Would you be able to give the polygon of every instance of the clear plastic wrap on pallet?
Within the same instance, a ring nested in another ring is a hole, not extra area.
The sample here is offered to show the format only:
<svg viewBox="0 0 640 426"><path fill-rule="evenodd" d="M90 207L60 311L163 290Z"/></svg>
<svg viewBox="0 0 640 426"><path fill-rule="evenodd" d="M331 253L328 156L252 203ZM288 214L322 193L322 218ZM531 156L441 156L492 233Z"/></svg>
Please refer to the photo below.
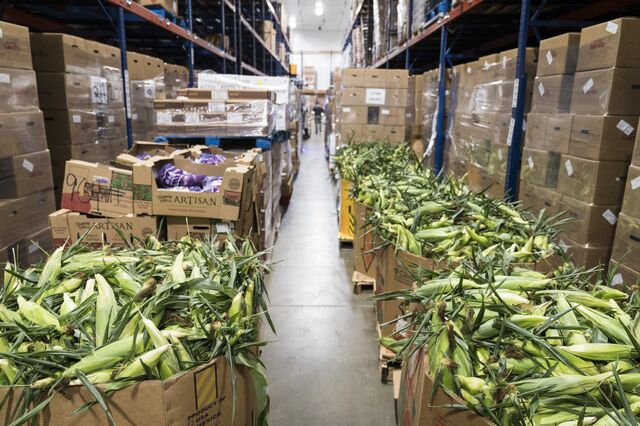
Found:
<svg viewBox="0 0 640 426"><path fill-rule="evenodd" d="M597 204L586 202L580 199L580 194L575 194L571 196L562 195L560 203L560 211L565 212L565 217L570 220L563 226L562 233L562 238L567 238L581 245L587 245L602 247L612 247L613 240L620 210L620 206L616 204Z"/></svg>
<svg viewBox="0 0 640 426"><path fill-rule="evenodd" d="M36 74L31 70L26 70L0 67L0 113L6 113L33 110L38 110L38 94L36 82Z"/></svg>
<svg viewBox="0 0 640 426"><path fill-rule="evenodd" d="M571 101L574 82L574 75L551 75L553 76L535 77L531 112L552 114L559 113L568 113L571 106Z"/></svg>
<svg viewBox="0 0 640 426"><path fill-rule="evenodd" d="M164 107L156 106L156 119L158 126L158 131L163 134L176 134L222 136L226 137L241 136L269 136L274 129L275 115L275 110L272 102L265 100L257 100L199 101L190 100L182 102L179 107L168 105Z"/></svg>
<svg viewBox="0 0 640 426"><path fill-rule="evenodd" d="M576 72L573 83L573 88L571 96L571 112L578 114L592 114L599 115L603 114L616 115L640 115L640 76L636 68L608 68L597 70Z"/></svg>
<svg viewBox="0 0 640 426"><path fill-rule="evenodd" d="M383 47L383 36L382 32L384 27L383 26L382 20L386 14L386 10L381 9L385 0L372 0L373 18L373 27L368 29L372 32L372 46L373 60L375 61L381 57L386 51L386 43Z"/></svg>
<svg viewBox="0 0 640 426"><path fill-rule="evenodd" d="M561 156L559 153L551 151L545 151L524 147L522 155L521 173L520 177L523 182L545 188L557 188Z"/></svg>
<svg viewBox="0 0 640 426"><path fill-rule="evenodd" d="M408 38L408 9L409 1L407 0L398 0L396 9L397 13L397 30L398 40L399 44L404 43Z"/></svg>
<svg viewBox="0 0 640 426"><path fill-rule="evenodd" d="M585 202L603 205L618 205L622 203L629 163L625 161L596 161L563 154L560 160L560 169L558 179L558 192L564 195L577 198Z"/></svg>
<svg viewBox="0 0 640 426"><path fill-rule="evenodd" d="M612 254L612 258L620 261L627 267L635 271L640 271L640 218L637 218L625 215L624 212L618 216L618 220Z"/></svg>
<svg viewBox="0 0 640 426"><path fill-rule="evenodd" d="M412 34L410 36L418 32L423 29L424 24L427 10L427 6L430 0L413 0L412 27Z"/></svg>
<svg viewBox="0 0 640 426"><path fill-rule="evenodd" d="M24 111L5 113L0 113L0 128L2 131L2 136L0 146L0 158L4 158L23 154L45 150L47 147L43 114L38 108Z"/></svg>
<svg viewBox="0 0 640 426"><path fill-rule="evenodd" d="M166 97L168 99L175 99L177 96L177 91L188 87L189 79L189 72L187 67L165 63L164 66L164 74L163 79L165 87Z"/></svg>

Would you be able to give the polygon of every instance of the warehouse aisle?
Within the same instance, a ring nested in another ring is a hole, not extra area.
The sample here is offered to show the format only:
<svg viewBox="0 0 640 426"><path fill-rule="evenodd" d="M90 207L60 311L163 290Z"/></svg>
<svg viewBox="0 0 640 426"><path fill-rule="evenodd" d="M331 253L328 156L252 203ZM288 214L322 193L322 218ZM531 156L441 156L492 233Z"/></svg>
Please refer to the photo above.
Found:
<svg viewBox="0 0 640 426"><path fill-rule="evenodd" d="M373 304L367 300L368 294L352 295L351 276L353 270L351 249L339 250L337 239L337 222L335 208L335 189L329 178L325 159L322 137L315 136L306 143L306 149L290 206L282 224L280 236L274 250L274 260L282 260L268 278L267 286L270 294L270 311L278 332L277 337L266 331L263 339L275 340L264 348L263 360L267 368L271 403L270 424L275 425L353 425L382 426L395 424L392 385L381 385L378 368L376 335Z"/></svg>

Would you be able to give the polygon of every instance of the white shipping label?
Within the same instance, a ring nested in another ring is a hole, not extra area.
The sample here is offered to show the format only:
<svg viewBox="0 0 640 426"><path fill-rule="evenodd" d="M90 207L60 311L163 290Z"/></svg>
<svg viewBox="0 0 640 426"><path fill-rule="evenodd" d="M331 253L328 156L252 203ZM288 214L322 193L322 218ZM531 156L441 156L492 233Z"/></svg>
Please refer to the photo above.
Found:
<svg viewBox="0 0 640 426"><path fill-rule="evenodd" d="M0 38L3 38L3 32L1 28L0 29Z"/></svg>
<svg viewBox="0 0 640 426"><path fill-rule="evenodd" d="M72 122L75 123L81 123L82 119L81 121L81 116L79 115L73 115L72 118Z"/></svg>
<svg viewBox="0 0 640 426"><path fill-rule="evenodd" d="M11 76L8 74L4 73L0 73L0 83L10 84L11 82Z"/></svg>
<svg viewBox="0 0 640 426"><path fill-rule="evenodd" d="M593 87L594 83L593 79L591 77L583 86L583 92L584 94L588 93L591 88Z"/></svg>
<svg viewBox="0 0 640 426"><path fill-rule="evenodd" d="M33 172L34 168L34 164L29 161L26 159L24 159L22 165L22 167L26 169L29 173Z"/></svg>
<svg viewBox="0 0 640 426"><path fill-rule="evenodd" d="M505 55L502 59L502 68L505 69L507 68L508 59Z"/></svg>
<svg viewBox="0 0 640 426"><path fill-rule="evenodd" d="M617 216L609 209L607 209L602 215L605 220L611 225L615 225L617 221Z"/></svg>
<svg viewBox="0 0 640 426"><path fill-rule="evenodd" d="M155 97L155 83L150 83L152 84L145 84L144 87L144 97L148 99L154 99Z"/></svg>
<svg viewBox="0 0 640 426"><path fill-rule="evenodd" d="M224 90L213 90L212 93L212 98L218 100L227 100L228 98L228 91Z"/></svg>
<svg viewBox="0 0 640 426"><path fill-rule="evenodd" d="M352 112L351 111L351 108L349 107L344 107L342 108L343 112L348 113Z"/></svg>
<svg viewBox="0 0 640 426"><path fill-rule="evenodd" d="M390 110L388 109L381 109L380 112L381 110L381 114L386 115L390 115Z"/></svg>
<svg viewBox="0 0 640 426"><path fill-rule="evenodd" d="M523 117L522 130L526 132L527 128L527 124L526 117L524 119Z"/></svg>
<svg viewBox="0 0 640 426"><path fill-rule="evenodd" d="M572 176L573 172L574 172L573 167L570 159L565 162L565 166L567 173L568 176Z"/></svg>
<svg viewBox="0 0 640 426"><path fill-rule="evenodd" d="M210 102L208 104L208 111L211 112L220 113L224 113L225 111L225 105L224 103Z"/></svg>
<svg viewBox="0 0 640 426"><path fill-rule="evenodd" d="M538 89L540 96L544 96L545 91L544 87L542 83L541 82L538 86Z"/></svg>
<svg viewBox="0 0 640 426"><path fill-rule="evenodd" d="M227 116L227 122L230 123L242 123L243 121L243 114L241 113L228 113Z"/></svg>
<svg viewBox="0 0 640 426"><path fill-rule="evenodd" d="M365 103L368 105L384 105L386 97L386 89L370 88L366 88L366 94Z"/></svg>
<svg viewBox="0 0 640 426"><path fill-rule="evenodd" d="M91 102L94 104L108 104L108 84L106 78L101 77L97 76L90 76L91 94Z"/></svg>
<svg viewBox="0 0 640 426"><path fill-rule="evenodd" d="M217 223L215 224L216 228L216 233L221 234L226 234L228 231L229 233L229 228L228 224L224 223Z"/></svg>
<svg viewBox="0 0 640 426"><path fill-rule="evenodd" d="M136 120L138 119L138 115L137 113L133 113L131 118L133 119L131 120Z"/></svg>
<svg viewBox="0 0 640 426"><path fill-rule="evenodd" d="M157 110L156 116L156 120L158 124L168 124L172 123L172 115L170 112L158 111Z"/></svg>
<svg viewBox="0 0 640 426"><path fill-rule="evenodd" d="M109 115L108 118L108 123L115 123L115 116L111 115Z"/></svg>
<svg viewBox="0 0 640 426"><path fill-rule="evenodd" d="M640 188L640 176L637 177L631 180L631 187L634 191L639 188Z"/></svg>
<svg viewBox="0 0 640 426"><path fill-rule="evenodd" d="M195 112L189 112L185 113L185 123L191 124L198 123L199 123L200 119L200 117L199 113Z"/></svg>
<svg viewBox="0 0 640 426"><path fill-rule="evenodd" d="M28 248L29 253L31 254L37 251L38 249L38 245L33 243L31 243Z"/></svg>
<svg viewBox="0 0 640 426"><path fill-rule="evenodd" d="M529 170L533 170L534 166L534 162L531 156L529 156L527 160L529 168L531 169Z"/></svg>
<svg viewBox="0 0 640 426"><path fill-rule="evenodd" d="M568 244L561 239L559 242L559 245L561 249L565 252L567 252L568 248L569 248Z"/></svg>
<svg viewBox="0 0 640 426"><path fill-rule="evenodd" d="M614 285L619 285L623 284L623 280L624 281L621 273L617 273L612 277L611 284Z"/></svg>
<svg viewBox="0 0 640 426"><path fill-rule="evenodd" d="M507 145L510 146L511 146L514 131L515 121L512 116L510 121L507 140Z"/></svg>
<svg viewBox="0 0 640 426"><path fill-rule="evenodd" d="M517 104L519 87L519 79L515 79L514 81L514 85L512 99L512 108L516 108Z"/></svg>
<svg viewBox="0 0 640 426"><path fill-rule="evenodd" d="M130 90L127 89L130 88L129 75L129 71L125 69L124 76L124 87L126 87L127 88L126 93L125 102L127 118L130 119L132 118L131 113L132 109L131 102L131 97Z"/></svg>
<svg viewBox="0 0 640 426"><path fill-rule="evenodd" d="M618 28L618 24L614 22L608 22L606 27L606 31L610 33L614 34L617 32Z"/></svg>
<svg viewBox="0 0 640 426"><path fill-rule="evenodd" d="M630 136L633 132L635 130L633 126L626 122L625 120L621 119L617 124L617 128L623 132L626 136Z"/></svg>
<svg viewBox="0 0 640 426"><path fill-rule="evenodd" d="M553 62L553 56L550 50L548 51L547 52L545 56L548 64L549 65L551 65Z"/></svg>

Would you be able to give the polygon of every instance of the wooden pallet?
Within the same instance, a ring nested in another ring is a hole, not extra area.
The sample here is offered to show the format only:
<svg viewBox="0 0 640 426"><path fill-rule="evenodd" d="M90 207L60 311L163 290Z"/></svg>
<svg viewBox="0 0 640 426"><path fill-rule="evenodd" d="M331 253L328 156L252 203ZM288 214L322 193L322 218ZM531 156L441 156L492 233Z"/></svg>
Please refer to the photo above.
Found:
<svg viewBox="0 0 640 426"><path fill-rule="evenodd" d="M399 361L390 361L395 355L393 352L382 346L380 346L380 359L379 359L381 379L381 383L387 384L391 381L392 384L397 379L399 382L399 375L396 374L396 371L400 373L401 365Z"/></svg>
<svg viewBox="0 0 640 426"><path fill-rule="evenodd" d="M361 294L363 290L369 290L373 291L375 287L375 279L354 270L352 277L353 291L354 294Z"/></svg>
<svg viewBox="0 0 640 426"><path fill-rule="evenodd" d="M349 248L353 248L353 238L348 235L339 232L338 235L338 239L339 247L340 249Z"/></svg>

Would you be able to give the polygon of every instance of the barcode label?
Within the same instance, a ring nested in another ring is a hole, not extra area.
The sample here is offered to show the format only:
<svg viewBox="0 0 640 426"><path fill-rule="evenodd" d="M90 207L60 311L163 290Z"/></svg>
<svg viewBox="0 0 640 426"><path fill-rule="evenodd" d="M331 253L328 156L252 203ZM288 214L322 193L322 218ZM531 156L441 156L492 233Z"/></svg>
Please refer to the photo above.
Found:
<svg viewBox="0 0 640 426"><path fill-rule="evenodd" d="M26 159L24 159L22 165L22 167L26 169L29 173L33 172L34 168L34 164L29 161Z"/></svg>
<svg viewBox="0 0 640 426"><path fill-rule="evenodd" d="M565 162L565 166L567 173L568 176L572 176L573 172L574 172L572 164L570 160L568 160Z"/></svg>
<svg viewBox="0 0 640 426"><path fill-rule="evenodd" d="M616 224L617 220L617 216L609 209L607 209L602 215L605 220L612 225L612 226Z"/></svg>
<svg viewBox="0 0 640 426"><path fill-rule="evenodd" d="M540 96L544 96L545 91L544 87L542 83L541 82L538 86L538 89Z"/></svg>
<svg viewBox="0 0 640 426"><path fill-rule="evenodd" d="M81 121L81 116L79 115L73 115L72 118L72 122L75 123L81 123L82 119Z"/></svg>
<svg viewBox="0 0 640 426"><path fill-rule="evenodd" d="M616 127L623 132L626 136L630 136L633 132L635 130L633 126L626 122L625 120L621 119L618 123Z"/></svg>
<svg viewBox="0 0 640 426"><path fill-rule="evenodd" d="M547 51L546 55L545 55L548 65L551 65L553 62L553 56L551 52L552 51Z"/></svg>
<svg viewBox="0 0 640 426"><path fill-rule="evenodd" d="M584 94L588 93L591 88L593 87L594 83L593 79L591 77L583 86L583 92Z"/></svg>
<svg viewBox="0 0 640 426"><path fill-rule="evenodd" d="M8 74L4 73L0 73L0 83L10 84L11 82L11 76Z"/></svg>
<svg viewBox="0 0 640 426"><path fill-rule="evenodd" d="M529 156L527 160L529 168L531 169L529 170L533 170L534 166L534 162L531 156Z"/></svg>

